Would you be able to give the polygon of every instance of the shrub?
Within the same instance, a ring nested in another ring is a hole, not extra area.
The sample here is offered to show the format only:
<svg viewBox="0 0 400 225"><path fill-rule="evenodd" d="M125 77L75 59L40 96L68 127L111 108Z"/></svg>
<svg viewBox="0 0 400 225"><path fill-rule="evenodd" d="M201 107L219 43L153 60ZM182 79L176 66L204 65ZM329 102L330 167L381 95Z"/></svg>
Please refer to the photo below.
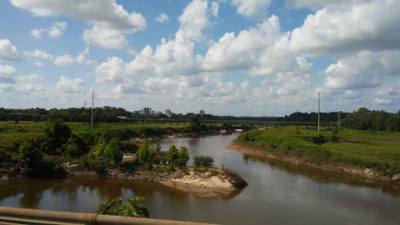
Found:
<svg viewBox="0 0 400 225"><path fill-rule="evenodd" d="M142 144L137 151L136 156L137 162L140 164L151 164L153 161L154 157L156 154L156 152L153 146L150 146L148 142L146 142Z"/></svg>
<svg viewBox="0 0 400 225"><path fill-rule="evenodd" d="M194 166L197 167L212 167L213 165L214 159L212 157L208 156L195 156L194 161Z"/></svg>
<svg viewBox="0 0 400 225"><path fill-rule="evenodd" d="M189 153L188 149L184 146L182 146L179 151L178 154L178 158L176 162L177 167L178 166L185 167L189 159Z"/></svg>
<svg viewBox="0 0 400 225"><path fill-rule="evenodd" d="M128 203L129 201L130 205L126 204L122 205L122 201L120 197L118 197L101 204L97 210L96 212L99 214L104 215L120 215L126 217L144 217L148 218L149 216L149 211L147 207L139 205L147 200L143 197L140 197L136 196L133 198L128 198Z"/></svg>
<svg viewBox="0 0 400 225"><path fill-rule="evenodd" d="M320 145L326 142L324 139L323 135L316 135L318 136L314 136L312 139L312 141L314 144L318 144Z"/></svg>

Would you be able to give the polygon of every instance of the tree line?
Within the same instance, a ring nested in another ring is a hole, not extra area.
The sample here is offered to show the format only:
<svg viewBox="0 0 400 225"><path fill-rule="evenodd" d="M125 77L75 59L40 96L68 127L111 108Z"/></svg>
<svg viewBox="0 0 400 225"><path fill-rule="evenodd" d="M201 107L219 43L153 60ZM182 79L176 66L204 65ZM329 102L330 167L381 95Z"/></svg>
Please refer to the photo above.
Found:
<svg viewBox="0 0 400 225"><path fill-rule="evenodd" d="M400 132L400 111L397 113L392 113L386 112L382 110L374 111L376 110L369 110L366 108L361 108L351 113L347 113L346 117L343 120L343 124L344 126L352 129L367 130L381 131Z"/></svg>

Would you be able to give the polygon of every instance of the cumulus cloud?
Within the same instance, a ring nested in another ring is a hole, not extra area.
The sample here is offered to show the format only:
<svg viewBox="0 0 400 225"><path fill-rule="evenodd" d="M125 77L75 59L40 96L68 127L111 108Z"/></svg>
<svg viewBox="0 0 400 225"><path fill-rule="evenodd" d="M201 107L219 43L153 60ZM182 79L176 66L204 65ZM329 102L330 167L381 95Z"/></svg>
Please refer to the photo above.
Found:
<svg viewBox="0 0 400 225"><path fill-rule="evenodd" d="M141 14L134 12L128 13L122 6L117 4L115 0L82 1L78 0L65 1L61 0L47 0L43 1L39 0L11 0L11 2L14 6L28 10L36 16L45 16L66 15L88 22L89 28L84 31L83 36L84 41L89 44L98 45L105 48L122 48L126 47L128 42L124 35L133 33L146 27L146 20ZM54 29L53 35L57 35L58 33L56 29Z"/></svg>
<svg viewBox="0 0 400 225"><path fill-rule="evenodd" d="M161 23L170 21L170 19L168 15L164 13L160 13L155 19L156 21Z"/></svg>
<svg viewBox="0 0 400 225"><path fill-rule="evenodd" d="M400 48L400 31L397 27L400 20L400 14L395 10L387 10L390 9L400 9L400 1L383 0L381 1L363 1L351 4L345 4L335 7L326 7L317 11L315 14L311 14L307 16L302 27L294 29L291 33L289 48L293 51L306 56L321 56L333 54L346 54L353 53L364 50L380 51L386 49L396 49Z"/></svg>
<svg viewBox="0 0 400 225"><path fill-rule="evenodd" d="M1 65L0 63L0 83L11 84L15 83L15 81L13 77L11 75L15 74L16 70L15 68L9 65Z"/></svg>
<svg viewBox="0 0 400 225"><path fill-rule="evenodd" d="M386 51L377 52L365 51L361 51L354 55L345 56L340 58L337 63L329 65L329 67L325 70L326 76L324 83L324 87L331 91L344 90L364 89L367 88L376 87L384 82L385 79L394 76L400 76L400 64L393 62L394 59L400 56L400 51L394 50L388 50Z"/></svg>
<svg viewBox="0 0 400 225"><path fill-rule="evenodd" d="M57 84L57 88L61 89L64 93L82 93L86 92L86 87L85 82L84 80L80 78L68 79L67 77L61 76L60 79Z"/></svg>
<svg viewBox="0 0 400 225"><path fill-rule="evenodd" d="M43 32L45 32L47 33L49 37L54 38L58 37L62 35L63 35L63 31L67 28L67 23L65 22L56 22L50 28L44 29L32 29L30 33L31 33L31 36L36 37L34 38L40 39Z"/></svg>
<svg viewBox="0 0 400 225"><path fill-rule="evenodd" d="M84 51L78 54L75 60L76 60L77 63L84 64L92 64L92 61L90 60L88 60L87 61L86 56L89 52L89 48L87 46Z"/></svg>
<svg viewBox="0 0 400 225"><path fill-rule="evenodd" d="M48 53L47 52L36 49L32 52L24 51L24 55L32 57L36 57L44 59L51 60L53 59L53 56Z"/></svg>
<svg viewBox="0 0 400 225"><path fill-rule="evenodd" d="M111 83L122 82L125 75L125 64L123 60L123 59L116 57L108 57L107 62L103 62L103 63L96 67L96 82L101 83Z"/></svg>
<svg viewBox="0 0 400 225"><path fill-rule="evenodd" d="M267 9L270 4L270 0L232 0L232 5L236 7L237 7L237 13L247 17L262 17L267 15Z"/></svg>
<svg viewBox="0 0 400 225"><path fill-rule="evenodd" d="M16 48L11 42L10 40L6 39L1 39L0 42L0 60L9 61L15 61L19 60L19 54Z"/></svg>
<svg viewBox="0 0 400 225"><path fill-rule="evenodd" d="M66 54L64 55L57 56L54 62L55 65L58 66L66 66L74 63L74 58L73 58L69 55Z"/></svg>
<svg viewBox="0 0 400 225"><path fill-rule="evenodd" d="M0 63L0 74L3 75L11 75L15 73L16 71L17 70L13 67L9 65L1 65Z"/></svg>
<svg viewBox="0 0 400 225"><path fill-rule="evenodd" d="M203 0L193 0L184 10L183 14L179 18L180 24L180 28L177 33L176 36L177 39L182 39L194 41L202 41L203 37L202 30L210 25L208 17L208 2Z"/></svg>

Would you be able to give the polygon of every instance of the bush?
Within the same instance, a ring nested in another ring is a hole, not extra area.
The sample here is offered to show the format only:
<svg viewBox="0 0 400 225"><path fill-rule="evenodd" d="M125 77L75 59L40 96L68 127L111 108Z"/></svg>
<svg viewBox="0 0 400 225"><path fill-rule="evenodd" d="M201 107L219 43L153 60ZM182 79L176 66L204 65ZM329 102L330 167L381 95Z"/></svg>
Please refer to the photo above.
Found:
<svg viewBox="0 0 400 225"><path fill-rule="evenodd" d="M122 201L120 197L118 197L101 204L97 210L96 212L99 214L104 215L120 215L126 217L144 217L148 218L149 216L149 211L147 207L139 205L147 200L143 197L140 197L136 196L133 198L128 198L128 203L129 201L130 205L126 204L122 205Z"/></svg>
<svg viewBox="0 0 400 225"><path fill-rule="evenodd" d="M195 156L194 161L194 166L197 167L212 167L213 165L214 159L212 157L208 156Z"/></svg>
<svg viewBox="0 0 400 225"><path fill-rule="evenodd" d="M182 146L179 151L178 154L178 158L176 164L178 166L185 167L189 159L189 153L188 149L184 146Z"/></svg>
<svg viewBox="0 0 400 225"><path fill-rule="evenodd" d="M104 157L112 161L113 163L118 164L122 161L123 155L119 147L118 141L114 138L108 143L108 144L105 149L104 153Z"/></svg>
<svg viewBox="0 0 400 225"><path fill-rule="evenodd" d="M156 151L153 146L150 146L148 142L146 142L142 144L137 151L136 156L137 162L140 164L151 164L156 154Z"/></svg>
<svg viewBox="0 0 400 225"><path fill-rule="evenodd" d="M318 136L314 136L312 139L312 141L314 144L318 144L321 145L326 142L324 139L323 135L316 135Z"/></svg>

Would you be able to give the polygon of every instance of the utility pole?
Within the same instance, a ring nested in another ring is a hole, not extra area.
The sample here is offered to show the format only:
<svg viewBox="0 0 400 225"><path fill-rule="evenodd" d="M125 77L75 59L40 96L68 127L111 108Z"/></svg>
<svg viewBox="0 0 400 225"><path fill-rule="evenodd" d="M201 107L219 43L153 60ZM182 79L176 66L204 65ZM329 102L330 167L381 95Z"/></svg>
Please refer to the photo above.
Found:
<svg viewBox="0 0 400 225"><path fill-rule="evenodd" d="M338 115L338 137L340 135L341 123L341 113L339 110Z"/></svg>
<svg viewBox="0 0 400 225"><path fill-rule="evenodd" d="M94 90L92 90L92 114L91 125L93 128L94 124Z"/></svg>
<svg viewBox="0 0 400 225"><path fill-rule="evenodd" d="M320 135L320 91L318 94L318 135Z"/></svg>
<svg viewBox="0 0 400 225"><path fill-rule="evenodd" d="M298 122L298 112L296 109L296 129L297 133L299 133Z"/></svg>

